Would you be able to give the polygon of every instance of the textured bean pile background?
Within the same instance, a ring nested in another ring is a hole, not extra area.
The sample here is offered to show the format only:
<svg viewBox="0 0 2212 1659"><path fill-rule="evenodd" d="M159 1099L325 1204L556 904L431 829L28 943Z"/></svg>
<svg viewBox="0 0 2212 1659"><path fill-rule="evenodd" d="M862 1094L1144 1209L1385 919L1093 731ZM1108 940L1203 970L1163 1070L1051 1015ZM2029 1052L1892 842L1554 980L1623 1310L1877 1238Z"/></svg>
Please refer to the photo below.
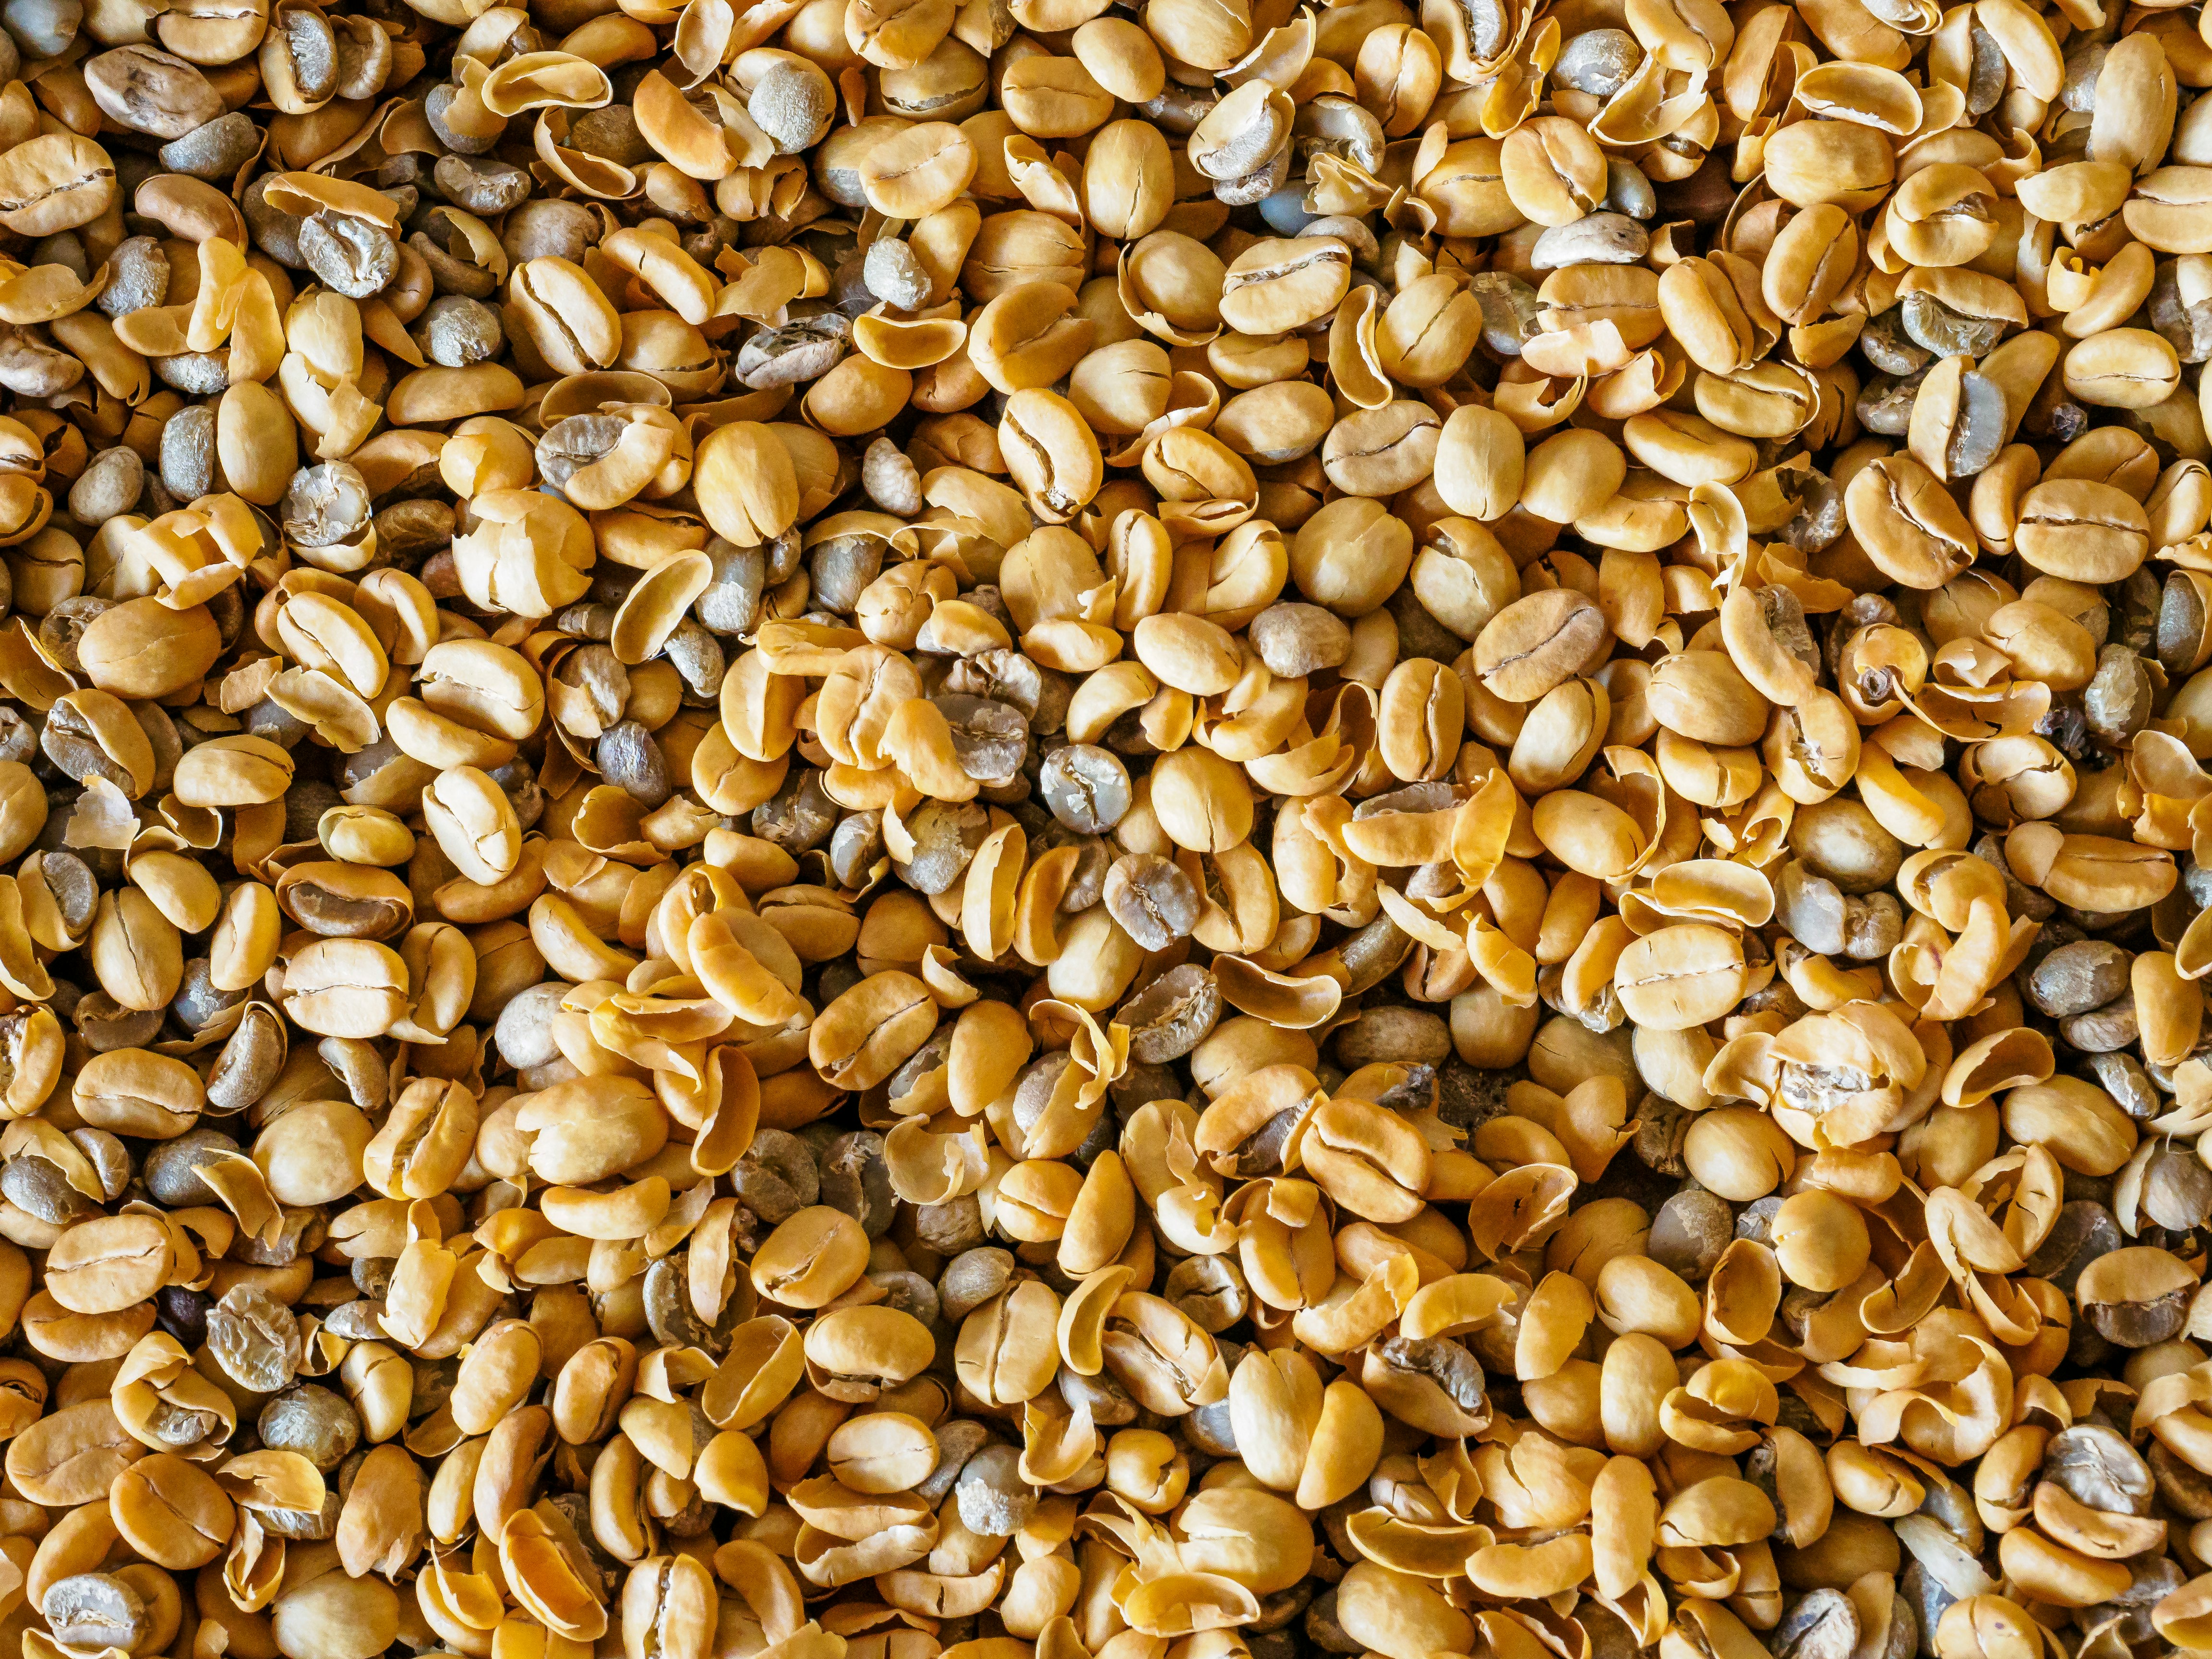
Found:
<svg viewBox="0 0 2212 1659"><path fill-rule="evenodd" d="M2212 1652L2212 925L2211 17L2112 0L0 0L0 1651L49 1659L2148 1659Z"/></svg>

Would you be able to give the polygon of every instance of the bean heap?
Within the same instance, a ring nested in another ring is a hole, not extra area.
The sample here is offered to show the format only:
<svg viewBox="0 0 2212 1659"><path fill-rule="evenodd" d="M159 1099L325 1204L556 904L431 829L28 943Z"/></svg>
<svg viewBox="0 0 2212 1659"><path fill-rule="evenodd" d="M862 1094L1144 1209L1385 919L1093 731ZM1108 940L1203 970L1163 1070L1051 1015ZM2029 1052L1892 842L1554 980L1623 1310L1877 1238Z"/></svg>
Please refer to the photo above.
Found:
<svg viewBox="0 0 2212 1659"><path fill-rule="evenodd" d="M2212 1651L2212 12L2081 0L0 0L0 1651L49 1659L2103 1659Z"/></svg>

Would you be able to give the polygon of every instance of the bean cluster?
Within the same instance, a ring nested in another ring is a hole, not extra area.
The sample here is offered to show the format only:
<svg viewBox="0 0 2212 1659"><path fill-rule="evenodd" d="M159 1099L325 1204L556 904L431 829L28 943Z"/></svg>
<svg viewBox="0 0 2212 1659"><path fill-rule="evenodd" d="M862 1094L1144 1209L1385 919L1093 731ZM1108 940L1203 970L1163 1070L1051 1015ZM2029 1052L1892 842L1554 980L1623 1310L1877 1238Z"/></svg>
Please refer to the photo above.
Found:
<svg viewBox="0 0 2212 1659"><path fill-rule="evenodd" d="M2212 14L2087 0L0 0L0 1651L85 1659L2153 1659L2212 1650Z"/></svg>

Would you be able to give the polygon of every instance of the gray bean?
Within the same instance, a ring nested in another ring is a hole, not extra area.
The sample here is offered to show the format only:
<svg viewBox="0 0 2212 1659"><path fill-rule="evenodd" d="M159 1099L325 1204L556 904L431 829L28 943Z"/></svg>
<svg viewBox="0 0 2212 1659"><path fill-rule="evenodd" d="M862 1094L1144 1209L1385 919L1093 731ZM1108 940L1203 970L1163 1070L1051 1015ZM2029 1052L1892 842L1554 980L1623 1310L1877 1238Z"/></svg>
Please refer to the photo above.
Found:
<svg viewBox="0 0 2212 1659"><path fill-rule="evenodd" d="M1066 745L1046 756L1038 788L1054 817L1066 827L1084 834L1103 834L1118 823L1132 805L1133 795L1127 772L1120 758L1107 750L1088 744Z"/></svg>

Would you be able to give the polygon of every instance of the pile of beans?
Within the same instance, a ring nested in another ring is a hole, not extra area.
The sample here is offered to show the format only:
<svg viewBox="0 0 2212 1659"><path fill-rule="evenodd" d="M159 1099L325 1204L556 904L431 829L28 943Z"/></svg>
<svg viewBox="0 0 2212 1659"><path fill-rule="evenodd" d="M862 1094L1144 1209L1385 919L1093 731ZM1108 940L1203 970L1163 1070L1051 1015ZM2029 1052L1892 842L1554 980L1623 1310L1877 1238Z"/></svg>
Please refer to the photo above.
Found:
<svg viewBox="0 0 2212 1659"><path fill-rule="evenodd" d="M2153 1659L2212 1649L2212 13L2069 0L0 0L0 1651L44 1659Z"/></svg>

